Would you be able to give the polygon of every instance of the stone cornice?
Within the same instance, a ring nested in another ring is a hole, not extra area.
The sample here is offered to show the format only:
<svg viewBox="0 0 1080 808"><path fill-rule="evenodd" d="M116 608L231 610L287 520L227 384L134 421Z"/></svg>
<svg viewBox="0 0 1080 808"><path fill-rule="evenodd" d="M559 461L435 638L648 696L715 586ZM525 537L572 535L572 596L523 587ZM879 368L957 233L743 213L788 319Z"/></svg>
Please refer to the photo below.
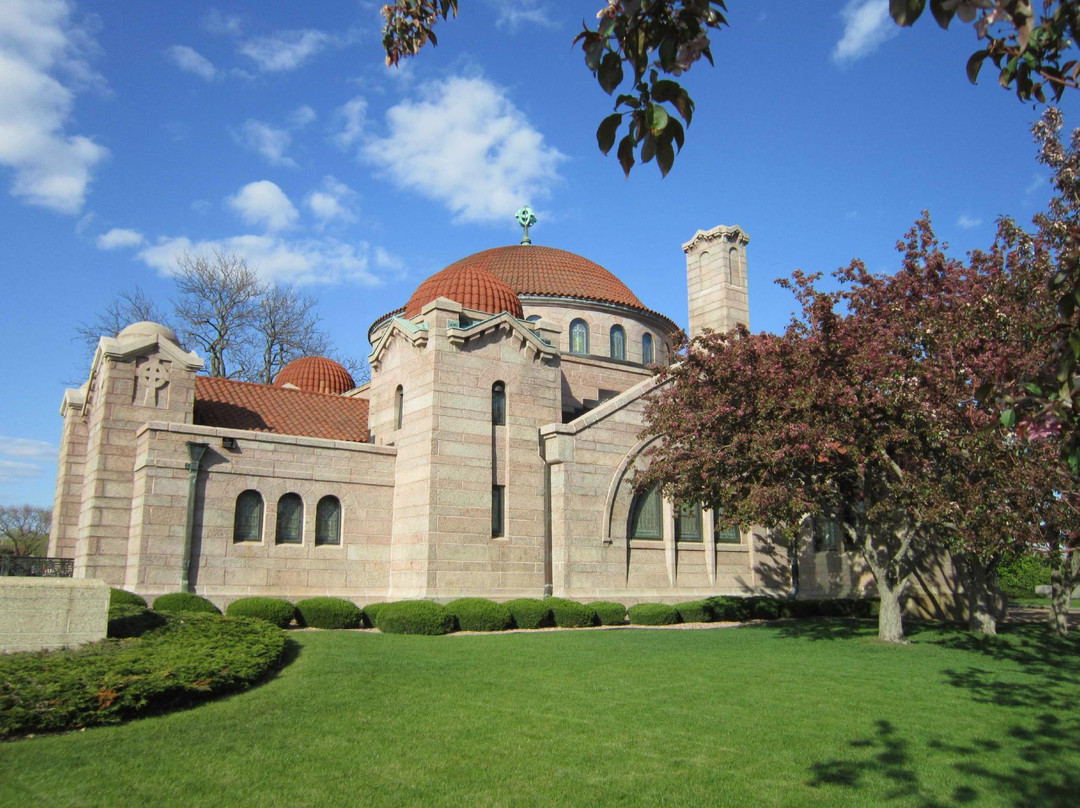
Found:
<svg viewBox="0 0 1080 808"><path fill-rule="evenodd" d="M707 231L698 230L690 241L682 245L683 252L688 253L702 245L717 241L727 242L744 246L749 243L750 238L738 225L734 226L719 225Z"/></svg>

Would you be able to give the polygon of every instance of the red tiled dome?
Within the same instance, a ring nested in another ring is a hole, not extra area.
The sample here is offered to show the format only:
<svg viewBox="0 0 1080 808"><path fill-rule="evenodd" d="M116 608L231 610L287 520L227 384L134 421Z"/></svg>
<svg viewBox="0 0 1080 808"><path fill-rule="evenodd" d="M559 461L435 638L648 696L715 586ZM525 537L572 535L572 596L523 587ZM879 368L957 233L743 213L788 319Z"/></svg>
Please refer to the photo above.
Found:
<svg viewBox="0 0 1080 808"><path fill-rule="evenodd" d="M514 291L505 281L483 268L458 262L424 280L405 305L404 317L411 318L420 314L424 306L439 297L444 297L454 301L469 309L495 314L505 311L518 318L523 318L522 305Z"/></svg>
<svg viewBox="0 0 1080 808"><path fill-rule="evenodd" d="M332 394L341 394L355 387L354 379L341 364L324 357L302 357L288 363L278 374L273 383L277 388L290 384L306 392Z"/></svg>
<svg viewBox="0 0 1080 808"><path fill-rule="evenodd" d="M448 266L446 270L465 267L481 269L503 279L517 295L529 295L576 298L619 304L642 310L647 309L625 284L603 267L579 255L551 247L532 245L516 245L488 249L463 258Z"/></svg>

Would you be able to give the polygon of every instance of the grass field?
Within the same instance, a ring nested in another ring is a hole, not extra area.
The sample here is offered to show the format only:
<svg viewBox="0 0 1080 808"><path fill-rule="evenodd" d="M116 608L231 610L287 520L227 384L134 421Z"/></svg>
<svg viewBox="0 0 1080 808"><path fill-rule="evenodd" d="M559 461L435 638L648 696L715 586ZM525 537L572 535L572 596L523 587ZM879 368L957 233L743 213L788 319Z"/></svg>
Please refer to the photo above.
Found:
<svg viewBox="0 0 1080 808"><path fill-rule="evenodd" d="M276 677L246 694L120 726L0 744L0 806L529 806L1075 806L1080 800L1080 643L1052 641L1040 626L1013 627L996 640L981 641L959 631L914 628L908 648L878 644L873 623L833 620L708 630L593 630L427 638L354 632L295 632L292 661Z"/></svg>

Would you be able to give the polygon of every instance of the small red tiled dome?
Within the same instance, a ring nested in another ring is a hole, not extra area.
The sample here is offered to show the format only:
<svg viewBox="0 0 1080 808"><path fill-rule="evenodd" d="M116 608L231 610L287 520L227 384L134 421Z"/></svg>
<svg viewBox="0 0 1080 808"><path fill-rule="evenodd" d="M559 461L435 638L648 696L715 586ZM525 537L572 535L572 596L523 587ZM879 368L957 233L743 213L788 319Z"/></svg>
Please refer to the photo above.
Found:
<svg viewBox="0 0 1080 808"><path fill-rule="evenodd" d="M518 318L523 318L522 305L512 288L503 280L484 269L467 265L461 266L459 262L431 276L420 285L406 304L404 315L408 319L420 314L424 306L439 297L444 297L454 301L469 309L495 314L505 311Z"/></svg>
<svg viewBox="0 0 1080 808"><path fill-rule="evenodd" d="M282 387L288 384L307 392L331 394L341 394L355 387L354 379L341 364L324 357L302 357L288 363L278 374L273 383L275 387Z"/></svg>

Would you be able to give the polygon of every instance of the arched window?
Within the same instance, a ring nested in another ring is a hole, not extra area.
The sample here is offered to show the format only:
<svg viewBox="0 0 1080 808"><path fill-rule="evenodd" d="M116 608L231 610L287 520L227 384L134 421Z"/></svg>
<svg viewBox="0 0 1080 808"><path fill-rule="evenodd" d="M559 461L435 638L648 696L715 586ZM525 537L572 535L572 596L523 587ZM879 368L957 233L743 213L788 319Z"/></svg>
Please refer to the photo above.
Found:
<svg viewBox="0 0 1080 808"><path fill-rule="evenodd" d="M818 552L825 551L837 551L842 549L841 544L842 529L840 524L835 520L825 516L815 516L811 518L814 550Z"/></svg>
<svg viewBox="0 0 1080 808"><path fill-rule="evenodd" d="M680 506L675 522L675 540L686 542L702 542L702 524L700 503L693 503Z"/></svg>
<svg viewBox="0 0 1080 808"><path fill-rule="evenodd" d="M575 319L570 326L570 352L573 354L588 355L589 351L589 328L586 322L580 319Z"/></svg>
<svg viewBox="0 0 1080 808"><path fill-rule="evenodd" d="M500 381L496 381L492 387L491 405L492 411L492 425L505 425L506 421L506 399L505 384Z"/></svg>
<svg viewBox="0 0 1080 808"><path fill-rule="evenodd" d="M530 315L526 318L526 322L534 323L542 319L540 314L534 314Z"/></svg>
<svg viewBox="0 0 1080 808"><path fill-rule="evenodd" d="M395 392L394 429L401 429L403 424L403 387L398 385Z"/></svg>
<svg viewBox="0 0 1080 808"><path fill-rule="evenodd" d="M642 361L644 365L650 365L655 362L653 338L651 334L646 332L642 338Z"/></svg>
<svg viewBox="0 0 1080 808"><path fill-rule="evenodd" d="M303 515L303 502L300 496L294 493L287 493L278 500L277 511L276 544L302 543Z"/></svg>
<svg viewBox="0 0 1080 808"><path fill-rule="evenodd" d="M263 497L255 490L246 490L237 497L234 518L234 542L262 541L263 510Z"/></svg>
<svg viewBox="0 0 1080 808"><path fill-rule="evenodd" d="M616 325L611 328L610 335L610 355L612 359L625 360L626 337L624 328L620 325Z"/></svg>
<svg viewBox="0 0 1080 808"><path fill-rule="evenodd" d="M628 537L635 539L663 540L663 527L662 504L659 487L655 486L645 492L635 495L631 505L628 529Z"/></svg>
<svg viewBox="0 0 1080 808"><path fill-rule="evenodd" d="M505 534L505 486L497 485L492 485L492 504L491 513L492 537L503 537Z"/></svg>
<svg viewBox="0 0 1080 808"><path fill-rule="evenodd" d="M330 494L321 498L317 504L315 534L315 545L339 545L341 541L341 505L338 498Z"/></svg>

